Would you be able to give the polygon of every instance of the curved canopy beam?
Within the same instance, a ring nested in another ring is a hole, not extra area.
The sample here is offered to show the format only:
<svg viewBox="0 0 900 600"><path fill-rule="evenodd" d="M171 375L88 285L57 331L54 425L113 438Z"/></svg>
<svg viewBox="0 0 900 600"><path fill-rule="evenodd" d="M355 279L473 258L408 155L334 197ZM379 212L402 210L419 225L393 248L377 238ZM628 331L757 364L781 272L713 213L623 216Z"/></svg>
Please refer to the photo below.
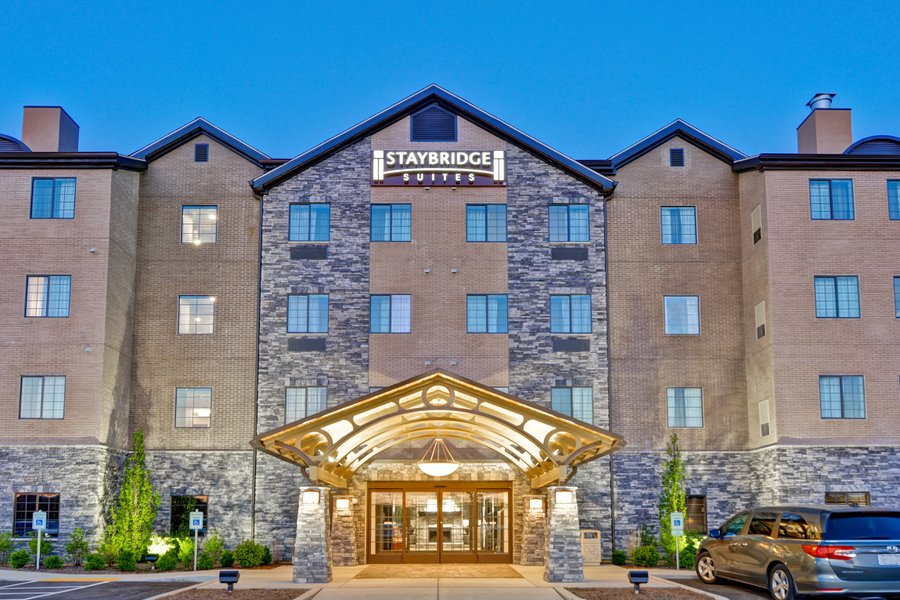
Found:
<svg viewBox="0 0 900 600"><path fill-rule="evenodd" d="M445 437L474 442L493 450L525 473L535 488L564 481L576 466L625 446L624 440L611 432L574 419L447 372L438 370L406 381L260 435L251 443L258 449L298 465L307 471L311 479L344 488L355 471L387 449L409 441L439 437Z"/></svg>

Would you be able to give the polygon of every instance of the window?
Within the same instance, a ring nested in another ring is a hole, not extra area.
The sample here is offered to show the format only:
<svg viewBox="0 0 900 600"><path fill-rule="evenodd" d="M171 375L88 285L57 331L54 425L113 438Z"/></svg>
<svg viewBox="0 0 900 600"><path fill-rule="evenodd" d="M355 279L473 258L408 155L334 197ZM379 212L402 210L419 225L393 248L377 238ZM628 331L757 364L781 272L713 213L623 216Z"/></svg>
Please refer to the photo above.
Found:
<svg viewBox="0 0 900 600"><path fill-rule="evenodd" d="M555 411L575 418L588 423L593 423L593 411L592 388L588 387L553 387L551 390L551 408Z"/></svg>
<svg viewBox="0 0 900 600"><path fill-rule="evenodd" d="M748 513L740 513L721 526L720 530L720 534L722 537L738 535L742 532L748 516Z"/></svg>
<svg viewBox="0 0 900 600"><path fill-rule="evenodd" d="M372 295L370 301L370 332L375 333L409 333L411 329L411 295Z"/></svg>
<svg viewBox="0 0 900 600"><path fill-rule="evenodd" d="M285 398L286 405L285 418L285 422L288 423L305 418L322 411L326 409L327 388L323 387L287 387Z"/></svg>
<svg viewBox="0 0 900 600"><path fill-rule="evenodd" d="M466 205L466 233L468 242L507 242L507 204L489 204L487 205Z"/></svg>
<svg viewBox="0 0 900 600"><path fill-rule="evenodd" d="M204 206L182 206L182 226L181 239L182 243L191 243L195 244L210 243L216 242L217 234L217 206L211 205Z"/></svg>
<svg viewBox="0 0 900 600"><path fill-rule="evenodd" d="M592 329L591 314L591 295L551 295L550 300L551 324L551 333L590 333Z"/></svg>
<svg viewBox="0 0 900 600"><path fill-rule="evenodd" d="M194 144L194 162L208 162L209 156L209 144Z"/></svg>
<svg viewBox="0 0 900 600"><path fill-rule="evenodd" d="M665 296L664 300L665 320L665 334L670 335L700 335L700 327L699 298L695 296Z"/></svg>
<svg viewBox="0 0 900 600"><path fill-rule="evenodd" d="M809 183L811 215L812 220L851 220L855 218L852 180L819 180L811 179Z"/></svg>
<svg viewBox="0 0 900 600"><path fill-rule="evenodd" d="M706 535L707 529L707 508L705 495L687 495L685 499L685 530L689 532L700 532Z"/></svg>
<svg viewBox="0 0 900 600"><path fill-rule="evenodd" d="M759 535L772 537L775 529L775 525L778 518L777 513L767 512L755 513L749 525L747 535Z"/></svg>
<svg viewBox="0 0 900 600"><path fill-rule="evenodd" d="M20 419L64 419L64 409L66 380L65 376L22 376L20 387Z"/></svg>
<svg viewBox="0 0 900 600"><path fill-rule="evenodd" d="M411 116L410 123L410 140L414 142L457 142L457 119L456 115L435 104L432 104Z"/></svg>
<svg viewBox="0 0 900 600"><path fill-rule="evenodd" d="M751 226L753 243L755 244L761 241L762 236L761 231L762 226L761 215L761 208L758 204L751 212Z"/></svg>
<svg viewBox="0 0 900 600"><path fill-rule="evenodd" d="M330 241L330 204L317 203L315 204L290 204L289 223L289 241Z"/></svg>
<svg viewBox="0 0 900 600"><path fill-rule="evenodd" d="M858 278L854 276L816 276L814 280L816 314L817 318L860 318L860 309L858 285Z"/></svg>
<svg viewBox="0 0 900 600"><path fill-rule="evenodd" d="M698 428L703 427L702 388L679 388L667 388L667 400L668 428Z"/></svg>
<svg viewBox="0 0 900 600"><path fill-rule="evenodd" d="M862 506L867 506L871 504L869 492L861 491L852 491L848 492L825 492L825 504L854 504Z"/></svg>
<svg viewBox="0 0 900 600"><path fill-rule="evenodd" d="M900 277L893 277L894 300L895 310L895 318L900 318Z"/></svg>
<svg viewBox="0 0 900 600"><path fill-rule="evenodd" d="M507 295L498 295L467 295L467 333L506 333L508 320Z"/></svg>
<svg viewBox="0 0 900 600"><path fill-rule="evenodd" d="M696 211L695 207L661 207L661 244L672 245L697 244Z"/></svg>
<svg viewBox="0 0 900 600"><path fill-rule="evenodd" d="M766 335L766 309L765 300L755 305L754 310L756 334L758 340Z"/></svg>
<svg viewBox="0 0 900 600"><path fill-rule="evenodd" d="M889 220L900 220L900 180L888 180L887 183L888 205L889 209Z"/></svg>
<svg viewBox="0 0 900 600"><path fill-rule="evenodd" d="M587 204L555 204L549 206L549 242L589 242L589 208Z"/></svg>
<svg viewBox="0 0 900 600"><path fill-rule="evenodd" d="M32 178L31 219L74 219L76 178Z"/></svg>
<svg viewBox="0 0 900 600"><path fill-rule="evenodd" d="M26 317L65 318L69 316L71 285L71 275L47 275L45 276L28 276L26 284Z"/></svg>
<svg viewBox="0 0 900 600"><path fill-rule="evenodd" d="M175 426L181 428L210 427L211 413L211 387L184 387L176 389L176 411Z"/></svg>
<svg viewBox="0 0 900 600"><path fill-rule="evenodd" d="M56 493L16 493L14 499L14 512L13 537L18 538L28 537L32 531L32 520L34 512L43 511L47 513L47 528L44 532L44 536L55 537L59 536L60 495Z"/></svg>
<svg viewBox="0 0 900 600"><path fill-rule="evenodd" d="M288 295L287 328L288 333L326 333L328 329L328 315L329 299L327 295L317 294L310 295Z"/></svg>
<svg viewBox="0 0 900 600"><path fill-rule="evenodd" d="M411 241L411 204L372 204L371 209L371 241L383 241L406 242Z"/></svg>
<svg viewBox="0 0 900 600"><path fill-rule="evenodd" d="M778 529L778 538L809 540L816 540L820 539L820 533L815 525L809 524L802 515L796 513L784 512L781 516Z"/></svg>
<svg viewBox="0 0 900 600"><path fill-rule="evenodd" d="M760 426L760 436L763 437L770 435L770 417L769 402L768 399L758 402L758 410Z"/></svg>
<svg viewBox="0 0 900 600"><path fill-rule="evenodd" d="M203 523L204 527L198 531L198 535L204 535L209 527L208 518L208 496L185 495L175 496L171 496L170 527L170 534L181 536L192 536L193 532L190 528L190 513L198 511L203 513Z"/></svg>
<svg viewBox="0 0 900 600"><path fill-rule="evenodd" d="M824 419L842 418L847 419L861 419L866 417L864 385L863 376L851 375L844 375L840 376L820 376L819 381L821 416Z"/></svg>
<svg viewBox="0 0 900 600"><path fill-rule="evenodd" d="M178 334L213 334L215 297L209 296L185 296L179 296Z"/></svg>

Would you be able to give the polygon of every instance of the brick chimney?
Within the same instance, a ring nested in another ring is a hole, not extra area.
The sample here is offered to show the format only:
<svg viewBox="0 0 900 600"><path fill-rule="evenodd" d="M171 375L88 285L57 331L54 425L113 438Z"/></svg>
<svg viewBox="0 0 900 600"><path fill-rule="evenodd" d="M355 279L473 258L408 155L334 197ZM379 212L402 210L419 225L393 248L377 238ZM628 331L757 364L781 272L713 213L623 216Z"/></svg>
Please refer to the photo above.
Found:
<svg viewBox="0 0 900 600"><path fill-rule="evenodd" d="M852 143L851 109L837 109L831 107L833 97L837 94L829 93L817 93L807 104L812 111L797 129L798 143L798 152L802 154L842 154Z"/></svg>
<svg viewBox="0 0 900 600"><path fill-rule="evenodd" d="M63 108L58 106L24 106L22 140L33 152L78 152L79 127Z"/></svg>

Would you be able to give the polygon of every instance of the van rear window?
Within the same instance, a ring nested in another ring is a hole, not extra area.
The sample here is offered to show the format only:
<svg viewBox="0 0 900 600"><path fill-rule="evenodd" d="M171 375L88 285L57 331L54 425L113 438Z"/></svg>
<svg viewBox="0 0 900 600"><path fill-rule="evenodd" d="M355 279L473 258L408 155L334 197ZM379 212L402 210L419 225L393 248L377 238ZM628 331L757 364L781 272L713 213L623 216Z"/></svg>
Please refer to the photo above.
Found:
<svg viewBox="0 0 900 600"><path fill-rule="evenodd" d="M826 522L822 539L829 540L900 540L900 513L894 512L868 512L864 513L833 513Z"/></svg>

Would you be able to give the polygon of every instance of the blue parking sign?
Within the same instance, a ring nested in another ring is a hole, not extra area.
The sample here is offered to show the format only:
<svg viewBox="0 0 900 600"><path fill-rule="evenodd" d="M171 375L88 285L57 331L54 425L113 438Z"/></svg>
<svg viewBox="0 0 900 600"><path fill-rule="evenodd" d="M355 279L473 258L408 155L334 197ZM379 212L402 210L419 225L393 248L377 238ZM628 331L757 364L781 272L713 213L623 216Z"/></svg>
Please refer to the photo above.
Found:
<svg viewBox="0 0 900 600"><path fill-rule="evenodd" d="M47 517L46 512L42 511L35 511L33 514L32 525L32 529L36 531L41 531L46 529L47 525Z"/></svg>

